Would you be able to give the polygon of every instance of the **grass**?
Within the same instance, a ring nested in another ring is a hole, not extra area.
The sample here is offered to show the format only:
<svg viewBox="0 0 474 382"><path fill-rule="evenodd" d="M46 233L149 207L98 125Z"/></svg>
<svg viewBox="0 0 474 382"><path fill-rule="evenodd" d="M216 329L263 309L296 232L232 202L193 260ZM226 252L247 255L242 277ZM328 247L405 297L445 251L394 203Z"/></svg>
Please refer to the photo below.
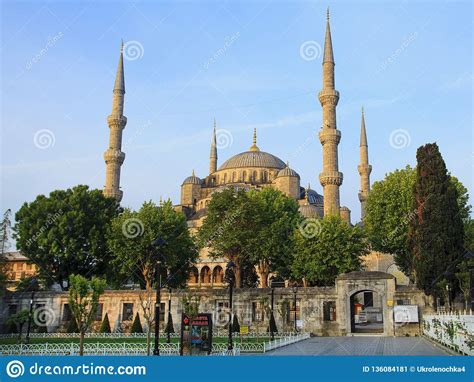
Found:
<svg viewBox="0 0 474 382"><path fill-rule="evenodd" d="M85 343L146 343L146 338L125 337L115 338L93 338L85 338ZM30 338L30 344L63 343L79 343L79 338ZM260 343L267 342L271 339L268 337L259 337L258 339L254 337L242 337L242 343ZM18 338L0 338L0 345L18 344ZM227 343L227 337L213 337L213 343ZM234 336L233 340L235 344L241 343L240 338ZM171 338L171 343L179 343L179 338ZM160 343L166 343L166 337L160 337ZM22 342L26 341L24 335L22 338ZM152 334L152 344L154 340L154 338Z"/></svg>

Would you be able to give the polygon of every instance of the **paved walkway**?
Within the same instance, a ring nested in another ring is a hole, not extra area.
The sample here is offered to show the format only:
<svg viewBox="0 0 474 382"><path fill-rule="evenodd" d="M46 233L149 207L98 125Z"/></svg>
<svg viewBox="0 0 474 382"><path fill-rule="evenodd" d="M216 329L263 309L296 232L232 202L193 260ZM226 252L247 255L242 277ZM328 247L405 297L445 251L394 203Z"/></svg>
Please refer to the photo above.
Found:
<svg viewBox="0 0 474 382"><path fill-rule="evenodd" d="M433 356L450 355L441 348L421 337L393 337L371 336L355 336L353 337L314 337L307 340L268 352L264 355L360 355L429 355Z"/></svg>

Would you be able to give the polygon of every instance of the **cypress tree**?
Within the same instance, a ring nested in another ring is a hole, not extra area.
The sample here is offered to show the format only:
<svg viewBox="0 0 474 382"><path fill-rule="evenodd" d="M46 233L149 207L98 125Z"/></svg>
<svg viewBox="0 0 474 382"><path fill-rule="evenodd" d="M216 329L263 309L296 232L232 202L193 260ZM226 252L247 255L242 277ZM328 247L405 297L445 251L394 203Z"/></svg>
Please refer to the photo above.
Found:
<svg viewBox="0 0 474 382"><path fill-rule="evenodd" d="M167 324L165 329L165 333L175 333L174 328L172 316L171 312L168 312L168 319Z"/></svg>
<svg viewBox="0 0 474 382"><path fill-rule="evenodd" d="M143 333L143 329L141 323L140 317L138 313L137 313L131 327L131 333Z"/></svg>
<svg viewBox="0 0 474 382"><path fill-rule="evenodd" d="M436 290L436 284L446 276L444 272L462 256L464 243L464 230L458 203L458 193L447 171L445 163L439 151L437 144L433 142L417 149L417 166L416 180L414 186L414 206L415 218L410 220L409 231L409 243L417 286L428 294L439 295L439 291Z"/></svg>
<svg viewBox="0 0 474 382"><path fill-rule="evenodd" d="M232 325L232 330L235 334L236 333L240 332L240 326L237 315L234 314Z"/></svg>
<svg viewBox="0 0 474 382"><path fill-rule="evenodd" d="M100 333L111 333L111 329L109 320L108 315L107 313L106 313L100 327L99 332Z"/></svg>

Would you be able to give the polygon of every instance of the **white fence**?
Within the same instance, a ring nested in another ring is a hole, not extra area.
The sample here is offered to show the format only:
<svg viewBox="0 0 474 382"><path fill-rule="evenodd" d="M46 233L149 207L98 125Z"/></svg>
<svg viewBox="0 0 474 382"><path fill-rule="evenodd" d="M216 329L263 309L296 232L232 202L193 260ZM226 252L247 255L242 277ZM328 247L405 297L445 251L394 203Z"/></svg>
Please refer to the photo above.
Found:
<svg viewBox="0 0 474 382"><path fill-rule="evenodd" d="M300 333L302 334L293 335L276 339L263 344L263 351L264 353L268 351L272 350L285 346L304 340L310 338L310 334L308 333Z"/></svg>
<svg viewBox="0 0 474 382"><path fill-rule="evenodd" d="M234 349L229 352L227 343L214 343L212 347L212 355L220 355L235 356L244 353L262 353L306 339L310 337L309 333L296 334L298 335L293 334L278 338L273 341L265 342L244 342L234 341ZM59 343L25 344L0 345L0 355L79 355L79 344L75 342L73 343ZM146 355L146 343L101 343L84 343L84 355ZM160 354L165 356L172 355L179 355L180 346L179 343L160 343Z"/></svg>
<svg viewBox="0 0 474 382"><path fill-rule="evenodd" d="M451 314L423 315L423 334L440 343L460 353L468 355L474 355L474 315L462 314Z"/></svg>

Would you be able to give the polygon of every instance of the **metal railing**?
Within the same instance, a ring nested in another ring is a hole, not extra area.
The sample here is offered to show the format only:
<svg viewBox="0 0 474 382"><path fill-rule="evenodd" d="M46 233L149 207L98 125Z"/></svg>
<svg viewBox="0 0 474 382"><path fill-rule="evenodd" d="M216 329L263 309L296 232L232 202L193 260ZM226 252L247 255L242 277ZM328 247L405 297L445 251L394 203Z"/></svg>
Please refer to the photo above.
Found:
<svg viewBox="0 0 474 382"><path fill-rule="evenodd" d="M292 334L292 335L276 339L274 341L270 341L263 344L263 351L264 353L269 351L272 350L292 344L310 338L310 333L301 333L297 334Z"/></svg>
<svg viewBox="0 0 474 382"><path fill-rule="evenodd" d="M470 314L461 314L445 313L445 314L423 315L423 334L428 337L460 353L473 356L474 354L474 315Z"/></svg>

